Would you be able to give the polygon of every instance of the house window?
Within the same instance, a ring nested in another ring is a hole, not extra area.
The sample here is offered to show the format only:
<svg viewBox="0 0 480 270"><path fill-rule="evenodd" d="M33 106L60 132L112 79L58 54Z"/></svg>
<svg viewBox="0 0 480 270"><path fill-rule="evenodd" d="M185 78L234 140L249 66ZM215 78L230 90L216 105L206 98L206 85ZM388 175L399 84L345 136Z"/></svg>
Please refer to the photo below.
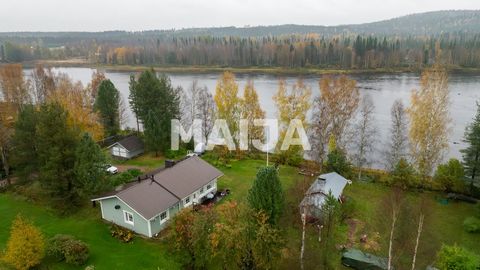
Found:
<svg viewBox="0 0 480 270"><path fill-rule="evenodd" d="M207 185L207 190L211 189L212 185L210 184Z"/></svg>
<svg viewBox="0 0 480 270"><path fill-rule="evenodd" d="M203 187L200 189L200 193L203 193L204 192L204 188Z"/></svg>
<svg viewBox="0 0 480 270"><path fill-rule="evenodd" d="M127 211L123 211L124 215L124 219L125 223L127 223L133 225L134 225L134 221L133 214Z"/></svg>
<svg viewBox="0 0 480 270"><path fill-rule="evenodd" d="M190 197L187 197L185 200L185 204L189 204L190 202Z"/></svg>
<svg viewBox="0 0 480 270"><path fill-rule="evenodd" d="M167 211L166 211L160 214L160 223L163 223L167 220L168 216Z"/></svg>

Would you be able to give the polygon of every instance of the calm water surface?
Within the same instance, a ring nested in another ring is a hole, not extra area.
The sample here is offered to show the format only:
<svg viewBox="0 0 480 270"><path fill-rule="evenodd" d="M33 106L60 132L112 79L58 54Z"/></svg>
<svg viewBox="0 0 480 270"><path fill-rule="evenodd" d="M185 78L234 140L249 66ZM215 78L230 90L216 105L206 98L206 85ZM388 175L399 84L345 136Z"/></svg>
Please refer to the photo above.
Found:
<svg viewBox="0 0 480 270"><path fill-rule="evenodd" d="M390 125L390 109L395 99L401 99L408 107L411 90L419 87L419 74L411 73L402 73L400 74L361 74L351 75L357 82L362 94L369 93L373 98L375 105L375 115L378 131L379 129L378 149L382 149L387 137ZM462 139L465 127L473 119L476 108L476 101L480 99L480 74L450 74L449 85L451 100L450 110L452 121L452 130L449 142L450 149L447 157L461 158L459 150L463 148ZM261 105L269 117L275 117L275 109L272 98L278 87L278 76L272 75L251 74L247 75L236 74L241 93L248 79L253 80L259 96ZM200 86L206 86L213 94L219 73L203 74L176 74L168 74L174 86L180 86L185 89L189 88L193 80L197 80ZM128 102L129 89L128 84L130 73L106 71L106 75L115 85L121 93L125 101ZM85 85L90 81L93 70L89 68L81 68L68 67L64 68L55 68L55 72L63 72L80 81ZM311 87L315 97L319 95L318 76L304 76L304 82ZM128 114L127 126L135 128L135 120L130 110ZM286 76L287 83L293 84L298 76ZM27 75L30 70L26 70Z"/></svg>

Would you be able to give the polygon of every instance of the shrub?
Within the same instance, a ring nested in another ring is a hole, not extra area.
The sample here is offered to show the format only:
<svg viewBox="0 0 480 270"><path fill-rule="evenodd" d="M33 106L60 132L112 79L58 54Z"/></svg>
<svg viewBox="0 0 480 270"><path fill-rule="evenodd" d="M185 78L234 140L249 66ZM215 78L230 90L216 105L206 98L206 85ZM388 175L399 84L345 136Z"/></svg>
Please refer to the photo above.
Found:
<svg viewBox="0 0 480 270"><path fill-rule="evenodd" d="M351 198L346 198L344 202L341 204L340 209L340 216L343 221L353 217L356 209L356 202Z"/></svg>
<svg viewBox="0 0 480 270"><path fill-rule="evenodd" d="M136 169L130 169L126 171L115 175L110 177L110 184L114 187L118 186L131 181L135 179L137 177L143 174L142 173L140 170Z"/></svg>
<svg viewBox="0 0 480 270"><path fill-rule="evenodd" d="M437 255L437 268L444 270L476 270L479 265L479 260L478 256L463 248L458 246L450 246L444 245L441 249Z"/></svg>
<svg viewBox="0 0 480 270"><path fill-rule="evenodd" d="M11 229L10 237L7 243L7 246L3 257L3 261L19 270L26 270L38 265L39 265L44 256L45 250L44 238L40 230L31 223L19 215L18 215L12 224Z"/></svg>
<svg viewBox="0 0 480 270"><path fill-rule="evenodd" d="M434 179L441 184L445 191L450 192L464 192L465 188L464 174L464 170L463 166L459 160L455 159L451 159L445 164L441 164L437 167L437 171L435 173Z"/></svg>
<svg viewBox="0 0 480 270"><path fill-rule="evenodd" d="M398 161L390 175L392 185L400 187L404 189L407 189L412 187L416 187L418 184L418 178L414 168L409 164L407 160L402 158Z"/></svg>
<svg viewBox="0 0 480 270"><path fill-rule="evenodd" d="M88 259L89 253L88 246L83 242L74 238L73 236L68 235L64 235L58 234L49 240L49 244L47 250L47 255L54 257L59 261L64 261L69 264L75 265L77 266L84 265Z"/></svg>
<svg viewBox="0 0 480 270"><path fill-rule="evenodd" d="M129 230L119 226L115 224L112 224L110 228L111 234L113 237L125 243L127 243L133 240L134 236L134 234Z"/></svg>
<svg viewBox="0 0 480 270"><path fill-rule="evenodd" d="M480 219L476 217L469 217L465 219L463 225L465 230L470 233L476 233L480 232Z"/></svg>
<svg viewBox="0 0 480 270"><path fill-rule="evenodd" d="M326 162L325 163L325 171L329 172L333 171L347 178L351 177L352 175L352 166L350 162L348 160L345 153L340 149L335 149L328 153Z"/></svg>
<svg viewBox="0 0 480 270"><path fill-rule="evenodd" d="M89 250L87 245L83 242L79 240L75 240L65 243L67 244L65 248L65 262L69 264L78 265L76 266L84 265L88 259L89 255Z"/></svg>

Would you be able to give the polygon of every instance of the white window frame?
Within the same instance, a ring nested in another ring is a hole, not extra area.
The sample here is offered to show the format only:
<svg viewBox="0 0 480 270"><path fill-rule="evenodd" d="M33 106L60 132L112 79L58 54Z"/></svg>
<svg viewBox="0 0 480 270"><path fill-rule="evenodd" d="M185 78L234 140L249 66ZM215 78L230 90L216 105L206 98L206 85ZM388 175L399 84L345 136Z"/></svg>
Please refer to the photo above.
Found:
<svg viewBox="0 0 480 270"><path fill-rule="evenodd" d="M123 212L124 222L131 225L134 225L134 218L133 213L123 210ZM127 214L132 217L131 218L132 220L130 221L127 217Z"/></svg>
<svg viewBox="0 0 480 270"><path fill-rule="evenodd" d="M184 205L187 206L191 204L192 202L191 198L189 197L191 196L189 196L185 198L184 201ZM188 203L187 201L188 199Z"/></svg>
<svg viewBox="0 0 480 270"><path fill-rule="evenodd" d="M159 215L160 224L162 224L166 222L169 218L169 211L167 210L163 212ZM165 214L165 218L163 219L162 220L162 215Z"/></svg>

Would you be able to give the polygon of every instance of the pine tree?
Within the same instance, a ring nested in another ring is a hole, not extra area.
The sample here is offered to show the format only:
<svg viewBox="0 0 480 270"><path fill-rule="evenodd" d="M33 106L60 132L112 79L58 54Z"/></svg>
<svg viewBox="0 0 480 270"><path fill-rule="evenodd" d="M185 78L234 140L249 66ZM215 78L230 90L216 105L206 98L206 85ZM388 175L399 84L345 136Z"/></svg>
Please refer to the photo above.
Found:
<svg viewBox="0 0 480 270"><path fill-rule="evenodd" d="M464 138L464 142L469 146L461 151L463 158L463 164L465 168L465 174L470 180L470 188L473 188L474 183L479 179L480 169L480 103L477 103L477 112L475 117L472 123L466 127Z"/></svg>
<svg viewBox="0 0 480 270"><path fill-rule="evenodd" d="M85 133L76 147L74 170L75 180L74 184L76 192L79 197L85 198L100 191L104 184L104 180L105 173L103 167L106 161L105 157L99 145L95 143L89 134Z"/></svg>
<svg viewBox="0 0 480 270"><path fill-rule="evenodd" d="M18 270L27 270L38 265L39 265L45 254L45 247L44 238L40 230L38 229L31 223L19 215L13 222L11 227L10 238L9 238L3 259L6 263Z"/></svg>
<svg viewBox="0 0 480 270"><path fill-rule="evenodd" d="M278 175L277 168L269 166L260 168L252 187L249 191L247 199L251 208L257 211L264 211L268 215L270 224L277 224L279 217L283 211L284 203L284 195L281 183Z"/></svg>
<svg viewBox="0 0 480 270"><path fill-rule="evenodd" d="M59 103L53 103L42 105L39 112L37 130L37 141L39 172L39 179L44 188L49 192L57 207L67 207L76 203L76 198L73 184L74 176L75 151L78 139L78 134L67 122L68 114Z"/></svg>
<svg viewBox="0 0 480 270"><path fill-rule="evenodd" d="M107 79L102 81L99 86L94 106L95 110L99 112L100 118L104 128L106 136L112 136L117 134L120 129L119 112L120 98L120 94L111 81Z"/></svg>
<svg viewBox="0 0 480 270"><path fill-rule="evenodd" d="M33 105L29 105L24 107L20 113L15 124L15 131L13 139L13 144L15 149L13 159L14 165L22 178L26 178L33 172L38 170L38 155L36 142L37 134L36 130L37 120L37 111Z"/></svg>
<svg viewBox="0 0 480 270"><path fill-rule="evenodd" d="M180 115L178 90L173 88L171 84L170 78L164 75L158 78L153 70L148 70L143 72L136 81L133 77L130 83L131 90L130 99L133 103L132 108L141 122L143 122L145 134L150 136L147 140L147 146L157 153L166 151L170 145L171 127L171 119L178 119ZM147 130L150 128L154 128L154 130ZM155 138L149 135L155 135Z"/></svg>
<svg viewBox="0 0 480 270"><path fill-rule="evenodd" d="M321 209L322 216L323 226L321 233L322 241L322 250L321 254L323 269L336 269L336 264L338 261L338 254L337 250L335 246L336 241L339 234L338 229L340 222L340 205L337 199L330 193L326 196L325 201Z"/></svg>

